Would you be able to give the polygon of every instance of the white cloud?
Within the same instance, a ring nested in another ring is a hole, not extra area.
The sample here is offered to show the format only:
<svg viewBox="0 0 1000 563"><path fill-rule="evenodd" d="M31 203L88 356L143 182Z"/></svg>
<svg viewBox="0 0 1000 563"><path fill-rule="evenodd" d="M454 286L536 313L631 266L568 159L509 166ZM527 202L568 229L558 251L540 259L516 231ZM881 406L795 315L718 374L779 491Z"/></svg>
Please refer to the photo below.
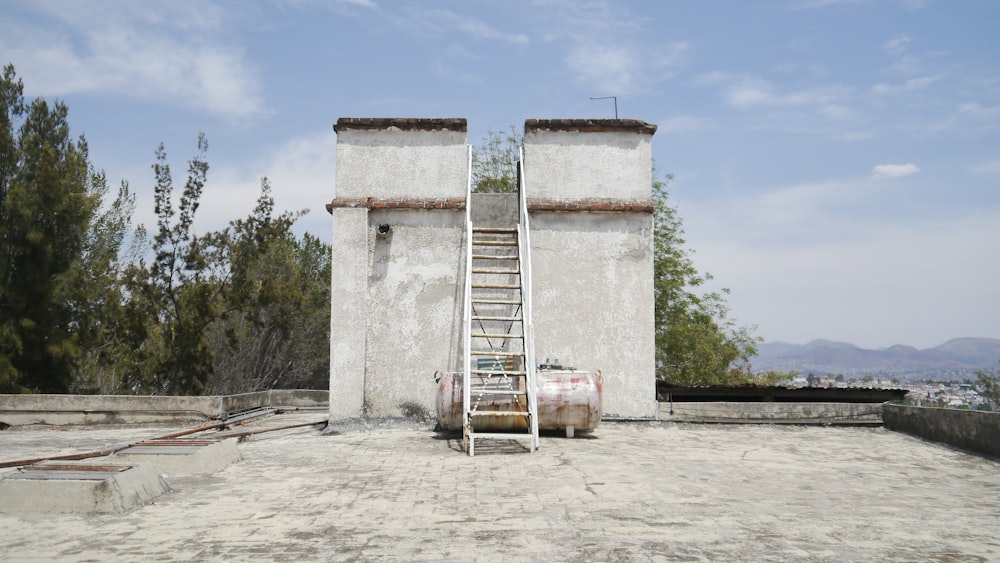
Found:
<svg viewBox="0 0 1000 563"><path fill-rule="evenodd" d="M852 4L861 2L863 0L798 0L790 4L791 8L796 10L805 9L823 8L829 6Z"/></svg>
<svg viewBox="0 0 1000 563"><path fill-rule="evenodd" d="M872 172L872 177L877 178L888 178L909 176L920 171L919 167L911 163L904 164L880 164L873 167Z"/></svg>
<svg viewBox="0 0 1000 563"><path fill-rule="evenodd" d="M791 90L784 90L774 83L754 75L739 75L728 73L713 72L704 74L696 78L696 83L722 87L722 93L727 103L738 108L781 107L830 106L849 97L850 89L842 85L834 84L805 89Z"/></svg>
<svg viewBox="0 0 1000 563"><path fill-rule="evenodd" d="M990 176L995 175L1000 175L1000 158L998 158L993 160L976 165L971 167L970 170L973 174Z"/></svg>
<svg viewBox="0 0 1000 563"><path fill-rule="evenodd" d="M670 134L686 132L695 132L713 129L716 127L715 123L710 119L689 115L682 115L669 118L659 122L659 128L660 134Z"/></svg>
<svg viewBox="0 0 1000 563"><path fill-rule="evenodd" d="M455 31L460 31L478 40L496 40L516 45L526 45L530 42L527 35L519 33L511 33L500 31L478 19L463 15L453 11L444 9L423 10L413 9L409 12L411 17L416 19L422 25L424 29L429 30L436 34L449 34Z"/></svg>
<svg viewBox="0 0 1000 563"><path fill-rule="evenodd" d="M923 89L937 81L942 77L938 76L924 76L922 77L914 78L898 84L894 84L880 83L873 87L873 91L878 94L889 95L901 93L907 93Z"/></svg>
<svg viewBox="0 0 1000 563"><path fill-rule="evenodd" d="M742 324L758 324L761 337L801 343L821 336L873 347L902 343L928 347L963 334L993 336L996 332L996 307L983 307L984 303L995 303L993 282L1000 274L1000 262L988 258L1000 254L1000 207L950 214L943 210L920 218L875 204L885 195L870 178L795 185L765 194L678 204L697 268L716 276L709 289L732 288L728 301L734 317ZM674 194L683 193L675 183Z"/></svg>
<svg viewBox="0 0 1000 563"><path fill-rule="evenodd" d="M264 111L257 72L239 48L226 43L219 26L224 19L218 9L210 3L186 4L142 4L111 2L90 5L41 2L31 6L38 11L34 19L7 24L0 45L14 63L29 89L28 95L61 96L83 92L164 102L197 108L216 115L234 118L258 114Z"/></svg>
<svg viewBox="0 0 1000 563"><path fill-rule="evenodd" d="M892 54L898 54L905 51L908 45L913 40L907 36L898 36L886 42L883 46L886 51Z"/></svg>

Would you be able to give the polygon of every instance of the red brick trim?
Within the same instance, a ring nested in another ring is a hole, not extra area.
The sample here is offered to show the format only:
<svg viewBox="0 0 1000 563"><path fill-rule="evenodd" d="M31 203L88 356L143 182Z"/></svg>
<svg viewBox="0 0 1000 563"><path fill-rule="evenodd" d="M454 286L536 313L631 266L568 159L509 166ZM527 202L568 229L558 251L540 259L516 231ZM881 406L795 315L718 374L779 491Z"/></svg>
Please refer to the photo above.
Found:
<svg viewBox="0 0 1000 563"><path fill-rule="evenodd" d="M403 130L424 130L428 131L441 130L467 132L467 120L463 118L382 118L373 117L369 118L360 118L340 117L333 127L335 132L346 130L386 130L393 127Z"/></svg>
<svg viewBox="0 0 1000 563"><path fill-rule="evenodd" d="M568 200L529 198L527 202L528 210L532 212L618 212L651 213L656 209L653 200L634 200L593 198L574 200Z"/></svg>
<svg viewBox="0 0 1000 563"><path fill-rule="evenodd" d="M333 208L397 209L435 209L458 210L465 209L466 203L465 198L393 198L389 199L369 197L359 198L334 198L330 203L326 204L327 211L332 213Z"/></svg>
<svg viewBox="0 0 1000 563"><path fill-rule="evenodd" d="M632 132L642 134L652 135L657 131L657 126L640 120L630 119L526 119L524 127L525 134L536 131L560 131L590 133L599 132Z"/></svg>

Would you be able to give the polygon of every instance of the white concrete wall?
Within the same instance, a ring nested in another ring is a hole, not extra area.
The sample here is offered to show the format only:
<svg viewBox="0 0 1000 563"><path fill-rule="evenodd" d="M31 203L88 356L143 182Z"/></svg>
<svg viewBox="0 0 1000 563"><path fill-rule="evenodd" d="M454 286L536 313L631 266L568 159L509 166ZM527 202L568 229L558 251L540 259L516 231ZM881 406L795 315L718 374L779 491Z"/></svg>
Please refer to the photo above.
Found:
<svg viewBox="0 0 1000 563"><path fill-rule="evenodd" d="M415 198L464 197L467 183L467 153L466 132L446 130L401 130L395 126L384 130L342 130L338 132L336 155L336 185L337 197Z"/></svg>
<svg viewBox="0 0 1000 563"><path fill-rule="evenodd" d="M368 210L364 208L333 208L331 304L331 348L330 407L331 417L337 419L362 416L364 397L366 338L368 315Z"/></svg>
<svg viewBox="0 0 1000 563"><path fill-rule="evenodd" d="M464 249L465 210L373 210L369 213L370 233L368 241L367 319L364 394L364 413L370 416L399 416L404 409L400 405L417 405L433 413L437 389L433 377L435 371L457 371L461 363L461 346L463 329ZM388 223L392 229L390 237L376 237L374 226Z"/></svg>
<svg viewBox="0 0 1000 563"><path fill-rule="evenodd" d="M333 272L332 287L330 413L333 420L362 416L397 416L415 408L433 411L437 392L433 379L434 370L455 370L460 365L464 268L464 209L433 209L339 207L333 204ZM369 198L397 202L465 198L468 180L465 120L411 120L399 127L379 119L350 123L340 120L337 125L337 197L346 199ZM390 225L390 236L377 236L379 225Z"/></svg>
<svg viewBox="0 0 1000 563"><path fill-rule="evenodd" d="M585 133L573 131L529 131L524 134L526 176L529 187L528 196L532 198L568 199L583 198L649 199L651 182L651 136L628 131Z"/></svg>
<svg viewBox="0 0 1000 563"><path fill-rule="evenodd" d="M541 361L557 359L564 365L603 373L605 416L615 418L656 418L653 282L652 214L641 212L599 212L582 211L534 212L531 216L531 233L536 357ZM527 121L524 141L526 192L528 199L546 199L569 203L600 199L647 202L651 197L651 138L656 127L636 121L551 120L537 128L535 119Z"/></svg>
<svg viewBox="0 0 1000 563"><path fill-rule="evenodd" d="M591 371L602 371L604 382L604 414L611 417L646 418L656 416L652 269L651 214L539 213L531 216L531 232L534 297L535 350L539 361L558 359L561 364Z"/></svg>

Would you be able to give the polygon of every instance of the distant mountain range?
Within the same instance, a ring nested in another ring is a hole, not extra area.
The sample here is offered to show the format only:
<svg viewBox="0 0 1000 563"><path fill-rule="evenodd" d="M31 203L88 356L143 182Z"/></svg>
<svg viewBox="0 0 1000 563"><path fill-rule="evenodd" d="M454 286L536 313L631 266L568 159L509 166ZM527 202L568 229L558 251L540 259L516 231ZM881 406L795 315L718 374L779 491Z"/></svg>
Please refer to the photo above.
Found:
<svg viewBox="0 0 1000 563"><path fill-rule="evenodd" d="M976 369L990 369L1000 367L1000 339L984 338L957 338L935 347L921 350L910 346L898 345L879 350L864 349L852 344L819 339L803 345L778 342L759 344L759 355L752 361L754 371L797 371L804 375L841 374L852 377L871 375L905 379L962 379L973 376Z"/></svg>

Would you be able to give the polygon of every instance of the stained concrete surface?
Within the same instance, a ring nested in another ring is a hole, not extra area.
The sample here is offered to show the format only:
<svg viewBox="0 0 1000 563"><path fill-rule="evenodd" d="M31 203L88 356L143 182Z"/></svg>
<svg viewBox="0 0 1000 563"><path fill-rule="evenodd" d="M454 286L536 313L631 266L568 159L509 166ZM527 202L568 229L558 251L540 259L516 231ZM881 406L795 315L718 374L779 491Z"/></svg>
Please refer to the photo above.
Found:
<svg viewBox="0 0 1000 563"><path fill-rule="evenodd" d="M304 428L264 434L240 445L244 460L210 476L171 478L172 492L126 515L36 517L0 515L0 561L431 560L548 560L569 561L720 560L825 561L1000 560L1000 463L882 429L744 425L694 425L671 423L604 423L590 437L543 436L538 453L519 453L516 444L478 445L474 459L461 454L459 437L434 434L425 425L372 423L373 429L350 428L335 436ZM130 428L51 431L38 429L0 431L0 460L130 441L166 433L170 429ZM310 415L289 415L265 421L269 426L311 420Z"/></svg>

